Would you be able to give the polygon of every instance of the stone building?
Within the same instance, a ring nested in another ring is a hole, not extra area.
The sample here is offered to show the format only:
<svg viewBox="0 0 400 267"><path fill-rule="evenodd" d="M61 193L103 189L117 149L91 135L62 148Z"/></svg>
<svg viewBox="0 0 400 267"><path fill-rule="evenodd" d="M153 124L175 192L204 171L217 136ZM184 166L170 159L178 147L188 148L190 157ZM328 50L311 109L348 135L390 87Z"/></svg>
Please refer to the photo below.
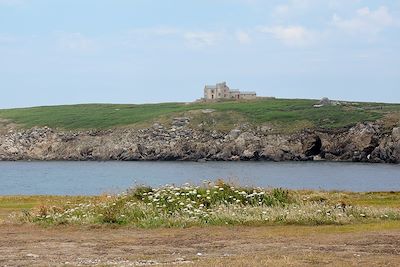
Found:
<svg viewBox="0 0 400 267"><path fill-rule="evenodd" d="M238 100L242 99L247 100L256 99L256 92L242 92L236 89L231 89L226 85L226 81L221 83L217 83L216 85L206 85L204 89L204 98L205 100L234 99Z"/></svg>

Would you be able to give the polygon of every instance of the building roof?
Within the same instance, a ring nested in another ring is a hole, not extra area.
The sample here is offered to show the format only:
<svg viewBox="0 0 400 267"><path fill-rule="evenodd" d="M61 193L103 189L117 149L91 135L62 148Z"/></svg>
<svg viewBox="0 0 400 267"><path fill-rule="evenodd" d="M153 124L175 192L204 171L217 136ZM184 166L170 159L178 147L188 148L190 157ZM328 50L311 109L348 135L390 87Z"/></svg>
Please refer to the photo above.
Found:
<svg viewBox="0 0 400 267"><path fill-rule="evenodd" d="M226 85L227 87L226 82L220 82L222 83L218 83L215 85L205 85L205 89L216 89L222 87L226 87Z"/></svg>
<svg viewBox="0 0 400 267"><path fill-rule="evenodd" d="M245 92L241 92L241 94L249 94L253 95L257 93L253 91L243 91Z"/></svg>

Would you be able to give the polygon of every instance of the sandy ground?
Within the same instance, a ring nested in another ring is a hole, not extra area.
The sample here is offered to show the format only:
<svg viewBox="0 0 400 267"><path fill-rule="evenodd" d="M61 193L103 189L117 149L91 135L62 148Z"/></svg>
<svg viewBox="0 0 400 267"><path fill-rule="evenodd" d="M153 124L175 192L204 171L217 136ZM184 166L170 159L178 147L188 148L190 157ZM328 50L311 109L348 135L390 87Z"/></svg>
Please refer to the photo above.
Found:
<svg viewBox="0 0 400 267"><path fill-rule="evenodd" d="M31 225L4 225L0 226L0 266L138 266L161 265L212 266L283 266L323 266L348 266L352 265L369 266L397 266L400 261L400 229L399 224L384 230L378 224L362 231L356 226L326 226L316 227L294 226L236 227L214 227L179 229L160 229L148 230L122 227L118 228L104 227L95 228L68 226L47 228Z"/></svg>

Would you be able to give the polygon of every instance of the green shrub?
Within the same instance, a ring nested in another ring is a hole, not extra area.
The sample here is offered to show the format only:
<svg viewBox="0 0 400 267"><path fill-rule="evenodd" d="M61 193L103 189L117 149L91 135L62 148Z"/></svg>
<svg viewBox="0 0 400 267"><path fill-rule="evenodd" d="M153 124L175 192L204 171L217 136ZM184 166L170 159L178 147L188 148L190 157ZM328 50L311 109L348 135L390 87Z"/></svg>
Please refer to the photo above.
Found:
<svg viewBox="0 0 400 267"><path fill-rule="evenodd" d="M67 204L60 206L47 206L43 205L34 210L22 212L18 217L19 221L51 225L58 224L100 224L131 225L148 228L161 227L186 227L196 225L251 225L274 224L294 224L309 225L332 224L343 224L355 222L367 222L375 220L400 220L400 213L399 209L377 208L364 208L348 205L333 205L326 201L310 201L311 197L302 200L287 190L280 188L269 190L258 188L246 188L236 187L219 181L203 187L186 185L180 187L170 186L155 188L141 186L129 190L124 194L113 196L107 196L96 202L89 201L76 204Z"/></svg>

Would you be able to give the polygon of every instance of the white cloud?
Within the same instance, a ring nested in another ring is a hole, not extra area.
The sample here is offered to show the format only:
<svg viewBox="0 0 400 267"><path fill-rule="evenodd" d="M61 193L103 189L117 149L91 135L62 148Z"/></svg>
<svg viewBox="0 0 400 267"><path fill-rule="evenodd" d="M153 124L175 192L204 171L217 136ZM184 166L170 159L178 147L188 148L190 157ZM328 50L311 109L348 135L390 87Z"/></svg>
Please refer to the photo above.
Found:
<svg viewBox="0 0 400 267"><path fill-rule="evenodd" d="M183 36L186 42L190 47L197 48L202 48L204 47L216 45L222 38L222 34L218 32L195 31L187 31L189 32L185 32Z"/></svg>
<svg viewBox="0 0 400 267"><path fill-rule="evenodd" d="M83 52L92 52L96 50L96 45L93 39L87 37L80 33L64 33L59 36L59 43L61 47L65 49Z"/></svg>
<svg viewBox="0 0 400 267"><path fill-rule="evenodd" d="M354 17L349 19L345 19L336 14L335 13L332 19L332 24L338 28L350 33L362 33L371 34L375 35L384 30L385 28L396 25L395 20L389 12L388 8L386 6L382 6L375 10L371 10L367 7L362 8L357 10Z"/></svg>
<svg viewBox="0 0 400 267"><path fill-rule="evenodd" d="M248 33L244 31L238 30L235 35L236 35L236 39L240 42L238 43L244 44L248 44L252 42L252 40L249 34Z"/></svg>
<svg viewBox="0 0 400 267"><path fill-rule="evenodd" d="M162 27L159 27L153 28L153 32L154 34L163 36L166 35L174 35L179 33L180 31L179 29L172 27L160 26Z"/></svg>
<svg viewBox="0 0 400 267"><path fill-rule="evenodd" d="M279 20L289 19L290 17L303 16L306 14L311 12L316 13L320 13L321 11L334 10L349 10L359 5L362 0L323 0L325 1L317 0L288 0L280 2L284 2L277 5L272 9L272 13L273 17Z"/></svg>
<svg viewBox="0 0 400 267"><path fill-rule="evenodd" d="M274 38L279 40L286 45L291 46L301 46L310 44L315 41L315 33L301 26L286 26L288 27L280 26L271 27L265 26L267 27L259 27L260 32L272 35Z"/></svg>
<svg viewBox="0 0 400 267"><path fill-rule="evenodd" d="M148 42L152 40L155 42L160 41L160 39L166 39L178 42L183 42L189 47L197 49L216 45L220 41L224 38L224 32L218 31L196 30L187 29L175 27L161 26L157 26L155 27L141 28L137 28L129 30L123 42L124 45L129 45L140 42ZM244 35L240 37L245 38Z"/></svg>

